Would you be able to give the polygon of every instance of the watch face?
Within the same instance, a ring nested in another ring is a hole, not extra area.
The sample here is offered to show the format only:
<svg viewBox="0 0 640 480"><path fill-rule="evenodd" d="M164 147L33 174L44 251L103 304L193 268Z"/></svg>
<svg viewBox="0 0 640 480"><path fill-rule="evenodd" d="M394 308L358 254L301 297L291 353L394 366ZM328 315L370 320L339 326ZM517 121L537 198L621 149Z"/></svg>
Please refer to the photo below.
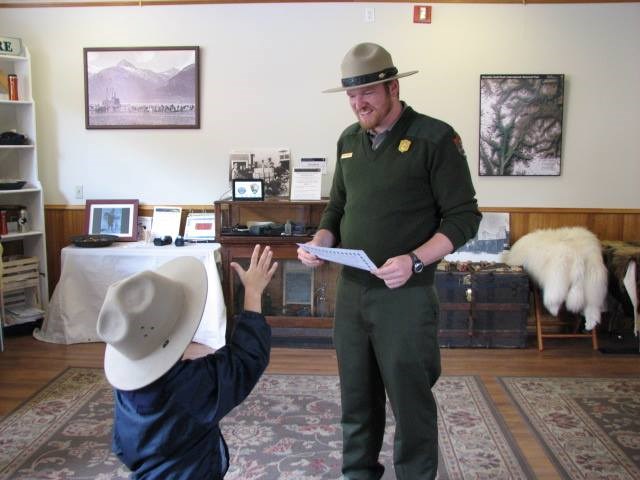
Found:
<svg viewBox="0 0 640 480"><path fill-rule="evenodd" d="M423 262L419 259L415 253L411 252L410 255L413 261L413 267L412 269L414 273L419 273L423 270L424 266Z"/></svg>

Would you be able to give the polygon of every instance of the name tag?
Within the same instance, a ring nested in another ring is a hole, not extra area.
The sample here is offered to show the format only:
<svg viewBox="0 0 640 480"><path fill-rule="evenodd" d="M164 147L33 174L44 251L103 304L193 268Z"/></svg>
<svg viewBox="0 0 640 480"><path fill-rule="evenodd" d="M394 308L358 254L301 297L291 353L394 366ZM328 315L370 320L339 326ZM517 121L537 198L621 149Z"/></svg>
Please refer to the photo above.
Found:
<svg viewBox="0 0 640 480"><path fill-rule="evenodd" d="M343 159L352 158L353 154L353 152L345 152L347 153L342 153L340 158Z"/></svg>

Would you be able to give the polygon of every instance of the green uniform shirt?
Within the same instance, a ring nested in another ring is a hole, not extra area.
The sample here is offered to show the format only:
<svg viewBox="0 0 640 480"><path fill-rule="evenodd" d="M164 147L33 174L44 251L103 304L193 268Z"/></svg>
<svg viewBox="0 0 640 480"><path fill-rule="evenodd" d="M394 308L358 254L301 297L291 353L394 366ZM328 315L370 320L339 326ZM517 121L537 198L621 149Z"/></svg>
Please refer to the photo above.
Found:
<svg viewBox="0 0 640 480"><path fill-rule="evenodd" d="M448 237L456 250L475 235L481 218L460 138L449 124L416 112L407 106L401 116L378 148L374 151L365 132L357 122L346 129L338 140L337 160L329 202L318 227L330 230L342 248L363 249L378 267L389 258L409 253L439 232ZM365 284L385 283L365 271L345 266L344 275ZM435 265L427 266L421 274L412 276L406 285L433 284Z"/></svg>

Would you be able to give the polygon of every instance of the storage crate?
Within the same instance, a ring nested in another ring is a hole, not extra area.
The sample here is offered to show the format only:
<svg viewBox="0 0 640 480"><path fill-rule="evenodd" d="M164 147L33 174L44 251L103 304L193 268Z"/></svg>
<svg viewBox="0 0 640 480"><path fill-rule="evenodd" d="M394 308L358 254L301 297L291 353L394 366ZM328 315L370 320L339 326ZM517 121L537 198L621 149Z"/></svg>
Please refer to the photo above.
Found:
<svg viewBox="0 0 640 480"><path fill-rule="evenodd" d="M527 324L529 313L529 277L524 271L499 264L485 266L469 264L466 271L457 271L455 266L447 271L437 270L435 282L440 301L439 345L445 347L525 348L527 340Z"/></svg>
<svg viewBox="0 0 640 480"><path fill-rule="evenodd" d="M2 283L0 291L0 312L3 326L10 326L37 320L44 316L41 303L40 290L40 280L39 259L35 257L20 257L9 257L3 260L3 266Z"/></svg>

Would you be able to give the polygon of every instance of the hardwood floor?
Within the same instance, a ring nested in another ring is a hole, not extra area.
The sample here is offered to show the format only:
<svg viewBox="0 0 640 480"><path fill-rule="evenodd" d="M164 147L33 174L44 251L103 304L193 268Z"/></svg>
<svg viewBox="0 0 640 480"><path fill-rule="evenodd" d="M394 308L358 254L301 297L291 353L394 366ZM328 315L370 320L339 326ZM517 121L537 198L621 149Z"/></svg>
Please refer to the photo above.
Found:
<svg viewBox="0 0 640 480"><path fill-rule="evenodd" d="M545 341L546 350L540 353L533 345L526 349L442 349L443 375L476 375L480 377L498 409L533 469L538 479L557 479L558 474L534 436L497 380L497 376L640 376L640 357L636 355L604 355L591 349L590 340L580 340ZM5 337L5 351L0 354L0 418L6 415L68 367L101 367L104 350L103 343L70 345L50 344L38 341L29 336ZM334 351L329 349L293 349L273 348L269 368L269 373L337 374L337 364ZM209 351L203 346L192 343L187 352L187 356L197 356Z"/></svg>

